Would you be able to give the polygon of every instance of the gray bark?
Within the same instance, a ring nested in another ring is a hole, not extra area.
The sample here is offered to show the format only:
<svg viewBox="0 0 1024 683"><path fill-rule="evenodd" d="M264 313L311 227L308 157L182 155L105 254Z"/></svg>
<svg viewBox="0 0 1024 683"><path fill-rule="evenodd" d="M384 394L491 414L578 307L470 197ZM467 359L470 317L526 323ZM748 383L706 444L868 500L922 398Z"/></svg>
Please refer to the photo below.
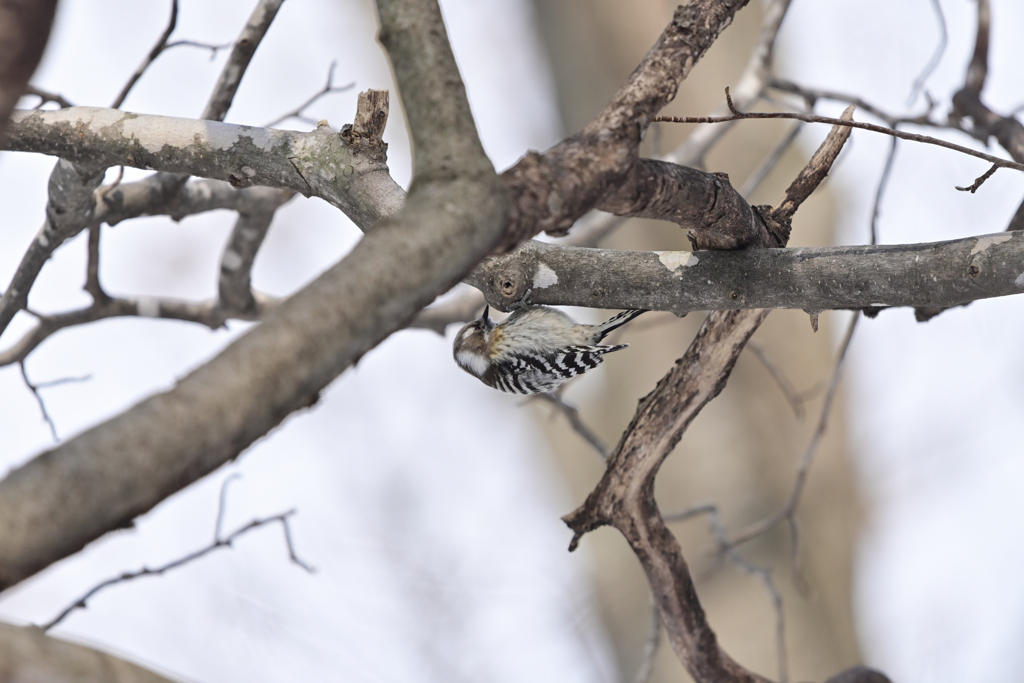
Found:
<svg viewBox="0 0 1024 683"><path fill-rule="evenodd" d="M679 315L701 310L776 308L819 310L888 306L949 307L980 299L1024 293L1024 232L1017 231L925 244L716 251L643 252L579 248L530 241L509 255L490 259L473 271L467 282L481 289L490 303L504 308L531 290L530 301L539 304L571 305L613 309L641 309L670 311Z"/></svg>

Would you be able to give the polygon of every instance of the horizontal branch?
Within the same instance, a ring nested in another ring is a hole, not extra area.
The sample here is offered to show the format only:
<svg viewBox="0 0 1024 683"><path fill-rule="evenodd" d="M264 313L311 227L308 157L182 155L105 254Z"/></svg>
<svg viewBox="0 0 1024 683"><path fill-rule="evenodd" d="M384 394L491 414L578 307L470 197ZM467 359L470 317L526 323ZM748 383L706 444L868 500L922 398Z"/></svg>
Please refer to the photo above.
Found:
<svg viewBox="0 0 1024 683"><path fill-rule="evenodd" d="M821 123L871 131L911 141L938 146L955 151L984 160L992 164L994 168L1008 168L1024 172L1024 164L995 156L930 136L911 133L873 124L824 116L791 112L742 112L734 110L732 114L724 116L696 117L658 116L654 120L658 122L683 123L724 123L741 120L754 119L789 119L812 123Z"/></svg>
<svg viewBox="0 0 1024 683"><path fill-rule="evenodd" d="M49 154L95 169L121 165L223 180L236 187L268 186L296 191L304 195L320 197L342 210L364 231L383 218L396 212L401 206L405 195L389 174L385 156L386 144L360 138L357 145L325 125L306 133L171 117L134 114L113 109L76 107L54 111L16 112L12 117L6 149Z"/></svg>
<svg viewBox="0 0 1024 683"><path fill-rule="evenodd" d="M585 306L598 308L664 310L681 315L698 310L771 308L791 308L817 311L878 306L953 306L980 299L1024 293L1024 232L1008 232L934 243L899 245L745 250L741 251L653 252L619 251L562 246L530 241L509 255L488 259L466 281L482 290L490 304L505 307L529 289L532 303Z"/></svg>

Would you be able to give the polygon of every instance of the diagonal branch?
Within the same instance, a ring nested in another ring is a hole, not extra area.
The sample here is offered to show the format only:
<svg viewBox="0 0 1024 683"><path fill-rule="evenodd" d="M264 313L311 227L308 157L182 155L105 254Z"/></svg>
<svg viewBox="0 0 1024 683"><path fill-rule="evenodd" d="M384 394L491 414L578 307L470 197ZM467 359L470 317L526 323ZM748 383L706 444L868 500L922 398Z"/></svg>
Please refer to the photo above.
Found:
<svg viewBox="0 0 1024 683"><path fill-rule="evenodd" d="M296 410L313 405L326 385L392 332L408 324L419 310L457 282L496 245L509 218L508 195L481 147L436 1L414 0L403 3L381 1L382 41L389 47L416 144L415 175L404 210L380 222L344 259L266 315L265 320L165 392L152 397L9 473L0 485L0 590L6 589L111 530L124 526L171 494L230 460ZM363 146L383 145L379 138L363 141Z"/></svg>
<svg viewBox="0 0 1024 683"><path fill-rule="evenodd" d="M3 672L6 681L44 681L54 683L175 683L169 679L113 655L85 646L64 641L47 635L35 626L21 627L0 623L0 661L4 666Z"/></svg>
<svg viewBox="0 0 1024 683"><path fill-rule="evenodd" d="M657 600L664 625L676 654L696 681L766 681L735 662L720 648L703 612L682 550L662 518L654 498L654 481L658 470L704 405L720 393L743 347L770 311L764 309L747 311L715 311L708 316L687 352L642 402L611 457L605 474L582 506L563 518L575 534L569 548L574 550L584 533L608 524L615 526L624 536L641 563ZM849 135L849 129L836 127L788 190L785 199L771 213L771 220L787 226L799 205L824 178ZM844 116L853 114L849 108Z"/></svg>

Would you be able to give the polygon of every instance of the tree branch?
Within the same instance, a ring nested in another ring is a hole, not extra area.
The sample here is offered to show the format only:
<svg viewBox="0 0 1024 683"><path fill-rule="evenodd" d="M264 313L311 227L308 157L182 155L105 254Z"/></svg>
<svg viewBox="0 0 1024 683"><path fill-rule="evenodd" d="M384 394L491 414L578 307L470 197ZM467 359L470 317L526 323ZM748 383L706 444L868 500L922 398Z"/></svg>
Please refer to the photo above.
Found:
<svg viewBox="0 0 1024 683"><path fill-rule="evenodd" d="M49 683L175 683L169 679L112 655L80 645L70 643L48 636L38 627L17 627L0 622L0 660L3 664L5 679L13 682L28 681L45 681Z"/></svg>
<svg viewBox="0 0 1024 683"><path fill-rule="evenodd" d="M256 50L266 34L284 0L260 0L233 46L227 62L222 70L217 83L201 117L208 120L223 121L232 103L243 76Z"/></svg>
<svg viewBox="0 0 1024 683"><path fill-rule="evenodd" d="M750 119L789 119L812 123L822 123L860 129L892 136L902 139L938 146L987 161L992 164L993 169L1008 168L1024 172L1024 163L1004 159L933 137L911 133L868 123L793 112L743 112L733 109L733 114L717 117L685 117L663 116L655 117L656 121L679 123L720 123Z"/></svg>
<svg viewBox="0 0 1024 683"><path fill-rule="evenodd" d="M572 305L598 308L662 310L681 315L694 311L728 309L789 308L818 311L876 306L952 306L979 299L1024 293L1024 234L1014 232L921 244L686 252L643 252L580 248L530 241L509 255L489 259L470 274L466 281L482 290L490 304L504 308L532 289L531 302L545 305Z"/></svg>
<svg viewBox="0 0 1024 683"><path fill-rule="evenodd" d="M642 136L657 112L673 99L681 82L718 36L731 22L734 14L749 0L691 0L690 4L678 6L672 21L625 83L599 115L580 132L562 141L543 154L530 153L503 174L516 209L502 246L503 252L542 231L564 235L581 216L614 191L636 163Z"/></svg>
<svg viewBox="0 0 1024 683"><path fill-rule="evenodd" d="M655 475L702 407L720 393L745 343L770 312L766 309L746 311L715 311L708 316L688 350L648 396L641 400L638 410L609 460L608 470L582 506L563 518L574 534L569 550L574 549L584 534L603 525L612 525L621 532L640 561L659 606L660 613L675 652L696 682L723 681L762 682L766 680L737 664L719 646L702 610L688 567L678 543L661 516L654 498ZM798 206L824 178L849 135L849 129L836 127L787 191L785 199L771 213L770 220L787 225Z"/></svg>
<svg viewBox="0 0 1024 683"><path fill-rule="evenodd" d="M223 180L238 188L264 186L290 190L308 196L319 196L343 211L364 231L400 207L405 195L388 173L383 142L352 147L343 137L325 126L308 133L257 128L216 122L169 117L131 114L111 109L77 107L55 111L18 112L13 117L7 149L50 154L98 168L122 165Z"/></svg>
<svg viewBox="0 0 1024 683"><path fill-rule="evenodd" d="M125 525L172 493L227 462L297 409L313 404L325 386L387 335L409 323L417 311L459 281L496 243L508 218L507 194L480 145L437 4L428 0L381 1L382 40L395 48L391 55L416 143L415 175L405 208L393 218L381 221L343 260L266 315L264 321L174 386L11 472L0 484L0 590L5 589L107 532ZM224 125L206 123L192 128L200 135ZM335 148L349 154L347 146L332 141ZM378 140L364 140L366 147L384 144ZM230 150L239 139L220 145Z"/></svg>

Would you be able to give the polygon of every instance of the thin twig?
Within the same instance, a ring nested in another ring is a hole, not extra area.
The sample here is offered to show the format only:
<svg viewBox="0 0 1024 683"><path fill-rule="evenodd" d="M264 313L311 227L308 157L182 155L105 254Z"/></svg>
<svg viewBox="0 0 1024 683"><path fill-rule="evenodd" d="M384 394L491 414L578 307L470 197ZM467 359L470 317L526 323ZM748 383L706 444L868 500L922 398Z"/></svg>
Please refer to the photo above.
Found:
<svg viewBox="0 0 1024 683"><path fill-rule="evenodd" d="M609 450L607 446L600 438L582 419L577 408L565 402L559 395L551 393L535 394L536 399L544 400L553 406L566 417L571 427L591 445L604 460L608 458Z"/></svg>
<svg viewBox="0 0 1024 683"><path fill-rule="evenodd" d="M40 627L46 632L61 622L74 610L87 608L87 601L99 592L110 586L130 581L144 576L159 575L199 559L217 549L232 546L233 542L250 531L277 521L281 524L290 560L308 572L314 574L315 568L297 556L291 536L288 519L297 512L294 508L282 513L268 517L254 519L222 539L219 533L220 518L223 513L223 498L227 483L235 477L229 477L222 486L219 514L217 538L209 545L159 567L152 569L145 567L133 572L126 572L97 584L50 621Z"/></svg>
<svg viewBox="0 0 1024 683"><path fill-rule="evenodd" d="M897 116L885 111L860 97L841 92L807 87L779 78L774 78L769 85L770 88L799 97L810 106L814 105L820 100L830 100L847 104L852 104L858 109L886 122L891 128L899 124L908 124L940 128L946 126L931 119L930 115L936 106L935 102L929 100L929 107L924 113L914 116Z"/></svg>
<svg viewBox="0 0 1024 683"><path fill-rule="evenodd" d="M796 418L802 421L805 414L803 396L798 392L782 370L768 355L764 349L754 341L750 341L746 346L758 359L768 371L784 395L791 407Z"/></svg>
<svg viewBox="0 0 1024 683"><path fill-rule="evenodd" d="M647 683L652 673L654 662L661 640L662 627L657 604L652 597L650 601L650 608L651 612L648 633L644 646L641 662L633 679L633 683Z"/></svg>
<svg viewBox="0 0 1024 683"><path fill-rule="evenodd" d="M785 153L793 143L803 128L803 122L797 122L778 144L768 156L764 158L759 166L745 181L740 190L740 195L748 200L779 162Z"/></svg>
<svg viewBox="0 0 1024 683"><path fill-rule="evenodd" d="M290 118L295 118L308 123L316 123L316 121L304 116L302 112L307 108L323 97L329 94L348 91L355 86L355 81L343 86L335 86L333 82L335 69L337 64L336 60L330 64L326 83L322 89L313 95L295 109L264 125L265 128L271 128Z"/></svg>
<svg viewBox="0 0 1024 683"><path fill-rule="evenodd" d="M223 121L232 104L238 88L255 52L268 32L284 0L260 0L248 19L237 38L232 44L232 49L222 69L217 82L200 118L207 120Z"/></svg>
<svg viewBox="0 0 1024 683"><path fill-rule="evenodd" d="M167 43L176 26L178 11L178 0L172 0L171 16L164 31L154 46L136 69L113 102L110 108L119 109L134 86L152 63L167 47Z"/></svg>
<svg viewBox="0 0 1024 683"><path fill-rule="evenodd" d="M800 500L816 450L826 431L829 415L838 385L842 367L859 318L859 312L855 311L839 348L835 364L816 427L798 466L795 483L787 502L777 513L755 523L728 539L727 546L734 547L743 544L765 533L794 515Z"/></svg>
<svg viewBox="0 0 1024 683"><path fill-rule="evenodd" d="M936 68L944 53L948 43L948 36L945 18L939 0L932 0L932 4L934 12L938 21L940 33L940 39L935 51L929 61L918 76L913 83L907 103L908 106L912 105L923 87L925 82Z"/></svg>
<svg viewBox="0 0 1024 683"><path fill-rule="evenodd" d="M221 485L219 500L218 512L215 525L215 529L214 542L219 542L221 539L221 533L223 520L226 510L226 497L228 485L232 482L241 478L241 474L236 472L228 476Z"/></svg>
<svg viewBox="0 0 1024 683"><path fill-rule="evenodd" d="M662 515L665 522L684 521L700 515L708 516L709 529L717 544L713 567L704 576L714 573L720 567L722 559L727 559L747 574L757 577L762 583L769 595L775 616L775 635L780 683L788 683L788 660L785 633L784 606L781 594L774 582L770 569L752 563L740 554L735 545L730 543L716 504L699 504L683 511Z"/></svg>
<svg viewBox="0 0 1024 683"><path fill-rule="evenodd" d="M999 168L1008 168L1024 172L1024 164L1011 160L1003 159L937 138L901 131L891 128L863 122L844 120L837 118L791 112L741 112L732 108L733 113L727 116L713 117L669 117L663 116L655 117L652 121L663 121L677 123L721 123L739 120L754 119L789 119L812 123L822 123L860 129L892 136L902 139L938 146L988 161L994 166L977 179L974 185L964 188L957 186L959 190L973 192ZM731 102L727 87L727 99Z"/></svg>
<svg viewBox="0 0 1024 683"><path fill-rule="evenodd" d="M54 93L29 85L25 90L25 95L31 95L39 97L41 101L32 109L39 109L49 102L53 102L61 108L66 108L74 106L71 102L66 99L60 94Z"/></svg>
<svg viewBox="0 0 1024 683"><path fill-rule="evenodd" d="M54 422L48 412L43 399L38 390L53 387L64 384L82 382L90 380L92 375L87 375L79 377L70 377L57 379L39 383L33 383L28 379L24 358L18 362L23 380L26 386L33 395L40 409L43 418L50 430L55 443L60 441Z"/></svg>
<svg viewBox="0 0 1024 683"><path fill-rule="evenodd" d="M191 40L179 40L167 44L164 49L169 50L178 47L194 47L211 51L210 60L215 59L219 51L231 47L232 43L214 44Z"/></svg>
<svg viewBox="0 0 1024 683"><path fill-rule="evenodd" d="M886 186L887 187L893 166L899 140L895 137L891 139L891 144L883 171L876 189L870 226L871 245L876 245L878 237L878 221L880 212L880 208Z"/></svg>

